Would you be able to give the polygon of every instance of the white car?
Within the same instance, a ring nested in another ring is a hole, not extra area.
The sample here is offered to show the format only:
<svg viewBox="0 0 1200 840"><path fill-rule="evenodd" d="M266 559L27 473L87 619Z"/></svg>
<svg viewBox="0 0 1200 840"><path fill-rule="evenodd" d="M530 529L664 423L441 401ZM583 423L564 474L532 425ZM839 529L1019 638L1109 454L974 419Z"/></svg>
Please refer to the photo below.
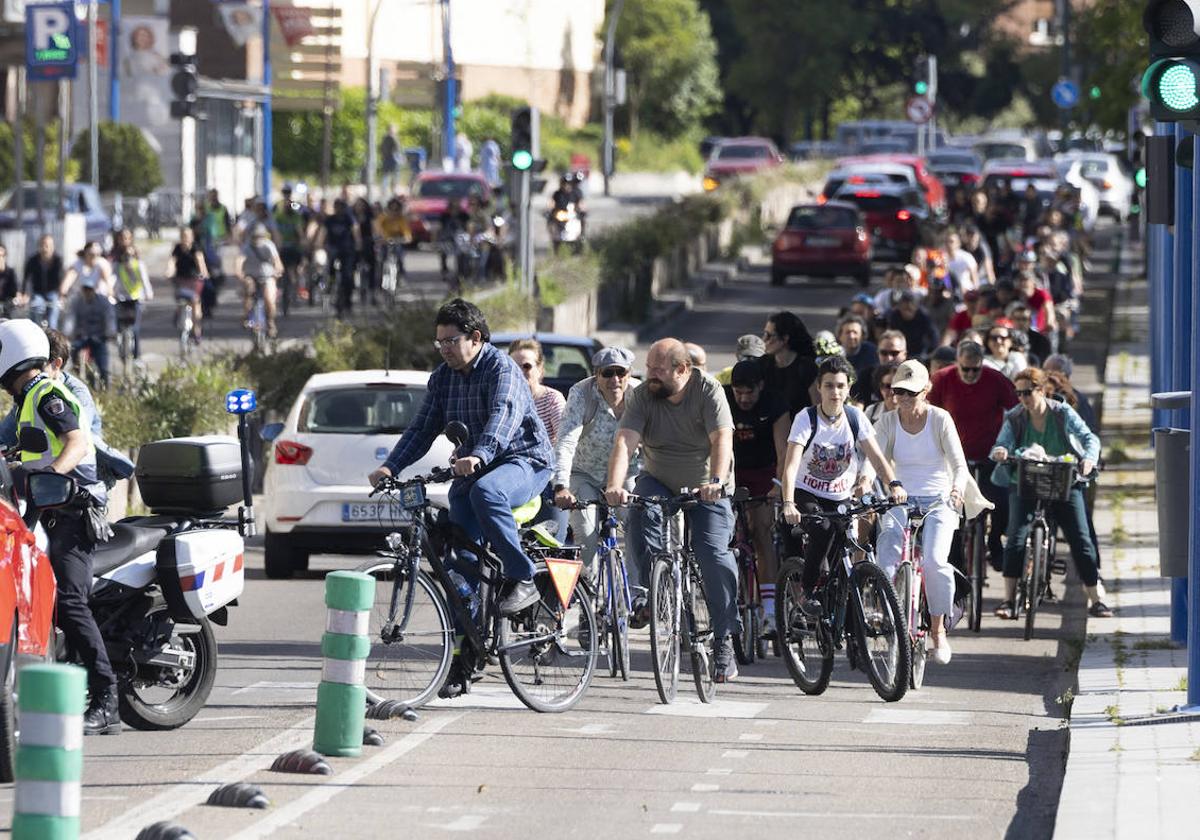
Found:
<svg viewBox="0 0 1200 840"><path fill-rule="evenodd" d="M383 536L409 520L406 511L371 497L367 476L382 464L405 429L414 420L425 397L429 372L369 370L316 374L307 381L284 422L263 428L263 437L270 441L264 482L265 568L268 578L287 578L307 568L311 553L369 553L383 547ZM454 446L440 434L424 457L400 475L417 475L448 464ZM449 484L429 486L429 495L434 504L445 507Z"/></svg>
<svg viewBox="0 0 1200 840"><path fill-rule="evenodd" d="M1097 191L1099 199L1099 211L1114 216L1118 222L1123 222L1129 215L1135 189L1133 179L1117 155L1097 152L1073 152L1056 156L1056 164L1067 167L1073 182L1077 180L1085 180L1093 185Z"/></svg>

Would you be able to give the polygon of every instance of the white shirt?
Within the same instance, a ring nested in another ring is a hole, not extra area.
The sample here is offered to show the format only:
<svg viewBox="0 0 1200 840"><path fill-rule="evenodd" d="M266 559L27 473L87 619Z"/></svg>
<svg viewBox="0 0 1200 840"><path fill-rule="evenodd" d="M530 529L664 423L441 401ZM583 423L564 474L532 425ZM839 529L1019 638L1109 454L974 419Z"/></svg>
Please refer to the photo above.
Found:
<svg viewBox="0 0 1200 840"><path fill-rule="evenodd" d="M909 495L915 497L948 497L951 487L950 476L946 468L946 463L927 417L925 426L919 433L911 434L904 430L902 423L897 423L896 436L893 452L893 462L897 479L901 481Z"/></svg>
<svg viewBox="0 0 1200 840"><path fill-rule="evenodd" d="M947 263L948 271L955 281L960 293L964 293L978 288L979 267L977 261L972 254L963 249L958 249Z"/></svg>
<svg viewBox="0 0 1200 840"><path fill-rule="evenodd" d="M874 429L860 409L847 405L842 416L832 425L818 408L818 428L802 457L795 483L797 488L822 498L839 501L850 497L862 463L862 456L857 444L874 437ZM803 446L809 439L812 428L809 418L810 412L806 409L799 412L794 419L788 441ZM855 411L858 428L858 441L852 440L850 423L845 415Z"/></svg>

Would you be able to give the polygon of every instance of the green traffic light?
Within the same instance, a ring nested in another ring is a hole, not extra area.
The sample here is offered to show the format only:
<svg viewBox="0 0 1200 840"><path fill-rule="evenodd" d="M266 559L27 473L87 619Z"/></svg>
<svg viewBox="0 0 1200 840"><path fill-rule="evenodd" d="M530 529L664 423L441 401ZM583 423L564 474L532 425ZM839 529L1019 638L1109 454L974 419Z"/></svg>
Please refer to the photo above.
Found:
<svg viewBox="0 0 1200 840"><path fill-rule="evenodd" d="M1196 108L1200 103L1200 99L1197 95L1197 77L1191 66L1183 64L1173 64L1164 70L1158 77L1157 86L1158 99L1161 104L1170 110L1183 113Z"/></svg>
<svg viewBox="0 0 1200 840"><path fill-rule="evenodd" d="M1096 100L1100 99L1102 95L1102 89L1097 85L1093 85L1089 91L1089 95L1091 99Z"/></svg>
<svg viewBox="0 0 1200 840"><path fill-rule="evenodd" d="M1145 167L1140 167L1135 174L1135 183L1138 188L1145 188L1147 183L1147 176Z"/></svg>
<svg viewBox="0 0 1200 840"><path fill-rule="evenodd" d="M533 155L527 150L516 150L512 156L512 164L513 168L519 171L525 171L531 168L533 161Z"/></svg>
<svg viewBox="0 0 1200 840"><path fill-rule="evenodd" d="M927 94L929 89L929 85L927 81L922 80L915 82L914 89L916 94L923 96Z"/></svg>

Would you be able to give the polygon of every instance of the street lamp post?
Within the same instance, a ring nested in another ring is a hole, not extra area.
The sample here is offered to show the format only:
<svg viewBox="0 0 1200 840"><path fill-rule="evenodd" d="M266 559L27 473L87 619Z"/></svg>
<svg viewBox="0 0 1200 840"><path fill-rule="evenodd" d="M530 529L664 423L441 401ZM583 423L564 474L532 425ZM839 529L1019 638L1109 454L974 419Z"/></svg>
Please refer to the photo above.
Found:
<svg viewBox="0 0 1200 840"><path fill-rule="evenodd" d="M453 160L455 155L456 136L455 103L457 98L456 89L455 68L451 40L451 19L450 0L441 0L445 70L443 114L443 157Z"/></svg>
<svg viewBox="0 0 1200 840"><path fill-rule="evenodd" d="M614 112L616 94L615 87L615 73L613 64L615 48L616 29L624 4L624 0L616 0L608 24L604 49L604 127L602 161L603 189L605 197L610 195L610 179L614 171Z"/></svg>
<svg viewBox="0 0 1200 840"><path fill-rule="evenodd" d="M374 7L370 7L371 0L367 0L369 11L367 55L366 152L364 176L367 202L373 201L374 182L377 166L377 134L379 95L378 79L379 75L378 61L375 52L375 35L377 19L384 0L374 0Z"/></svg>

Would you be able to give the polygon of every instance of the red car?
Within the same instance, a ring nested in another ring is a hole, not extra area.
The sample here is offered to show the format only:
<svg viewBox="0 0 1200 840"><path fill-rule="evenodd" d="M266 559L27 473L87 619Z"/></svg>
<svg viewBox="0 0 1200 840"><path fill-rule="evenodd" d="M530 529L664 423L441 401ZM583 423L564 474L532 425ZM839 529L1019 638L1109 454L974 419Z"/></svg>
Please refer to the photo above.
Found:
<svg viewBox="0 0 1200 840"><path fill-rule="evenodd" d="M491 201L491 188L481 173L434 172L421 173L415 184L412 196L406 204L414 243L431 242L436 239L443 215L453 201L464 206L470 197L477 196L486 204Z"/></svg>
<svg viewBox="0 0 1200 840"><path fill-rule="evenodd" d="M872 243L861 213L853 203L841 201L828 201L821 204L806 204L793 207L786 225L773 242L771 285L783 285L789 275L803 275L821 277L852 276L863 287L868 285L871 275Z"/></svg>
<svg viewBox="0 0 1200 840"><path fill-rule="evenodd" d="M931 222L931 215L921 193L914 189L898 185L873 184L865 187L846 186L836 195L836 200L853 204L863 213L875 253L885 253L900 261L908 261L913 250L922 242L923 227Z"/></svg>
<svg viewBox="0 0 1200 840"><path fill-rule="evenodd" d="M942 182L929 168L926 159L915 155L895 154L892 153L842 158L837 161L837 166L842 167L858 163L892 163L901 164L912 168L918 183L922 186L928 206L935 212L946 208L946 193Z"/></svg>
<svg viewBox="0 0 1200 840"><path fill-rule="evenodd" d="M705 191L711 191L717 188L722 180L752 174L781 165L785 161L773 142L766 138L756 137L724 138L714 148L708 159L703 184Z"/></svg>

